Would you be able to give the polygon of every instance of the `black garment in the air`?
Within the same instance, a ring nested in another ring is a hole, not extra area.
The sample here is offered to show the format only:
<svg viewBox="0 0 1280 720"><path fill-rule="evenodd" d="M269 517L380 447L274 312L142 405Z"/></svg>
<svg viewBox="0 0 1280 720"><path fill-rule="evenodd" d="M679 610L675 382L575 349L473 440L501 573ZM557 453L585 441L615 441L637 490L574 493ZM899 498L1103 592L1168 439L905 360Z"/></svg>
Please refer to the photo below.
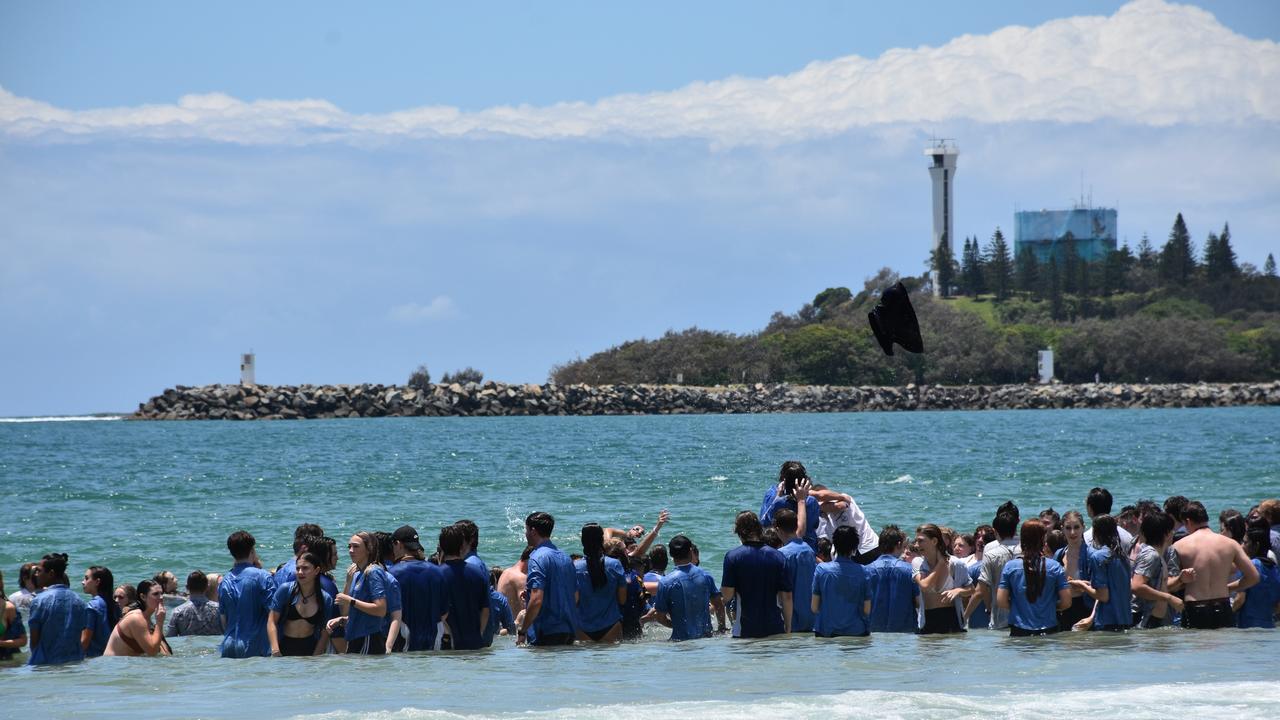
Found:
<svg viewBox="0 0 1280 720"><path fill-rule="evenodd" d="M878 303L868 315L869 323L878 342L887 355L894 355L893 346L895 342L910 352L919 353L924 352L918 322L904 285L900 282L883 292Z"/></svg>

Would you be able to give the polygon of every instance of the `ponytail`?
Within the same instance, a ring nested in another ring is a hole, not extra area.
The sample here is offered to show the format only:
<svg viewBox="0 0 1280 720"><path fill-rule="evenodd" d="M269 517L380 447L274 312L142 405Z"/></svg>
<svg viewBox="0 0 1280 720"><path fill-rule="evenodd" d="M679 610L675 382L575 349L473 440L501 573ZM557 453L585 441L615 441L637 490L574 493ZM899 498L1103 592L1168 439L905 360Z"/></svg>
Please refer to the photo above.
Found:
<svg viewBox="0 0 1280 720"><path fill-rule="evenodd" d="M1034 604L1044 590L1046 578L1046 568L1043 553L1046 532L1044 524L1037 520L1026 520L1021 527L1020 542L1023 554L1022 560L1026 585L1026 595L1029 602Z"/></svg>
<svg viewBox="0 0 1280 720"><path fill-rule="evenodd" d="M121 615L121 610L119 606L114 600L114 579L113 574L108 568L101 566L92 566L88 569L89 575L98 582L96 596L103 599L105 603L109 628L114 629Z"/></svg>
<svg viewBox="0 0 1280 720"><path fill-rule="evenodd" d="M593 589L599 589L605 585L607 581L605 573L603 553L604 535L603 528L595 523L589 523L581 529L581 537L586 565Z"/></svg>

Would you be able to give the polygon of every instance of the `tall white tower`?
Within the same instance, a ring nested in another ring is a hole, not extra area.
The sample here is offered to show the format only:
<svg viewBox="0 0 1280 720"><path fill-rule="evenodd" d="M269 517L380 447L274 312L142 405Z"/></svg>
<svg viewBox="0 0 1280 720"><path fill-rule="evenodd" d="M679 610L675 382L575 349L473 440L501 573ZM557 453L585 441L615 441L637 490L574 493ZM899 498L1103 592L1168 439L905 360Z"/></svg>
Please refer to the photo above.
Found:
<svg viewBox="0 0 1280 720"><path fill-rule="evenodd" d="M953 216L954 212L953 191L956 163L959 151L953 139L934 139L923 153L930 158L929 172L932 180L933 227L931 250L936 253L945 241L949 249L953 249ZM941 291L936 271L931 271L931 277L935 295L940 295Z"/></svg>
<svg viewBox="0 0 1280 720"><path fill-rule="evenodd" d="M242 354L242 360L240 365L241 375L241 385L256 385L255 378L255 354L251 352Z"/></svg>

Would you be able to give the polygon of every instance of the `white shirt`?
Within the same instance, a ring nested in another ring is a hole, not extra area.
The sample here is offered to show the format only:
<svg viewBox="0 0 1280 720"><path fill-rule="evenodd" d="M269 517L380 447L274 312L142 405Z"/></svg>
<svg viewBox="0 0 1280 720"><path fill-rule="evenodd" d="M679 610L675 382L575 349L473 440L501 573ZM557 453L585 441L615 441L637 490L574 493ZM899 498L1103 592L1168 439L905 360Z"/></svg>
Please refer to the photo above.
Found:
<svg viewBox="0 0 1280 720"><path fill-rule="evenodd" d="M858 553L862 554L878 548L878 535L873 529L858 505L850 495L841 495L847 506L842 512L830 515L826 513L820 514L817 532L818 537L832 539L836 528L845 526L854 527L858 534L859 540Z"/></svg>
<svg viewBox="0 0 1280 720"><path fill-rule="evenodd" d="M1121 543L1122 549L1127 555L1133 547L1134 539L1133 535L1123 528L1117 525L1117 528ZM1084 533L1084 540L1094 551L1102 548L1098 545L1093 542L1093 537L1092 526Z"/></svg>

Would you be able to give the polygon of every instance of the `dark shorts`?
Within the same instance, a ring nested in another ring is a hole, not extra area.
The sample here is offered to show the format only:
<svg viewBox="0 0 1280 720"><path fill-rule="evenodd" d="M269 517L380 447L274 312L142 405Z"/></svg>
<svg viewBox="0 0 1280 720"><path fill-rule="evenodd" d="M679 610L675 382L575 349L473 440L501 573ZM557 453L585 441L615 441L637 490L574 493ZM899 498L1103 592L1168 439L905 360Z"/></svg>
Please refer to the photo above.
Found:
<svg viewBox="0 0 1280 720"><path fill-rule="evenodd" d="M1153 616L1149 616L1144 620L1141 613L1133 612L1133 627L1145 629L1156 629L1162 627L1166 624L1166 619Z"/></svg>
<svg viewBox="0 0 1280 720"><path fill-rule="evenodd" d="M590 631L584 631L584 634L592 640L598 642L600 641L618 625L616 624L600 630Z"/></svg>
<svg viewBox="0 0 1280 720"><path fill-rule="evenodd" d="M1075 623L1089 616L1089 609L1086 605L1084 596L1080 596L1072 598L1072 604L1068 609L1057 612L1059 630L1070 631Z"/></svg>
<svg viewBox="0 0 1280 720"><path fill-rule="evenodd" d="M1216 629L1236 626L1229 599L1221 598L1204 601L1186 601L1184 607L1182 615L1182 624L1183 628L1202 629Z"/></svg>
<svg viewBox="0 0 1280 720"><path fill-rule="evenodd" d="M918 634L938 634L961 633L966 632L960 624L956 611L952 606L925 610L925 619L924 626Z"/></svg>
<svg viewBox="0 0 1280 720"><path fill-rule="evenodd" d="M347 654L373 655L385 655L386 635L378 632L378 634L366 636L349 641L347 645Z"/></svg>
<svg viewBox="0 0 1280 720"><path fill-rule="evenodd" d="M564 646L573 645L575 640L575 635L572 633L554 633L550 634L538 634L535 641L530 644L541 647L554 646Z"/></svg>
<svg viewBox="0 0 1280 720"><path fill-rule="evenodd" d="M1044 636L1059 633L1059 627L1053 627L1036 630L1029 630L1015 626L1009 625L1010 637L1021 637Z"/></svg>
<svg viewBox="0 0 1280 720"><path fill-rule="evenodd" d="M279 638L279 646L282 656L308 656L313 655L317 642L316 638L310 636L299 638L291 637L281 634Z"/></svg>

